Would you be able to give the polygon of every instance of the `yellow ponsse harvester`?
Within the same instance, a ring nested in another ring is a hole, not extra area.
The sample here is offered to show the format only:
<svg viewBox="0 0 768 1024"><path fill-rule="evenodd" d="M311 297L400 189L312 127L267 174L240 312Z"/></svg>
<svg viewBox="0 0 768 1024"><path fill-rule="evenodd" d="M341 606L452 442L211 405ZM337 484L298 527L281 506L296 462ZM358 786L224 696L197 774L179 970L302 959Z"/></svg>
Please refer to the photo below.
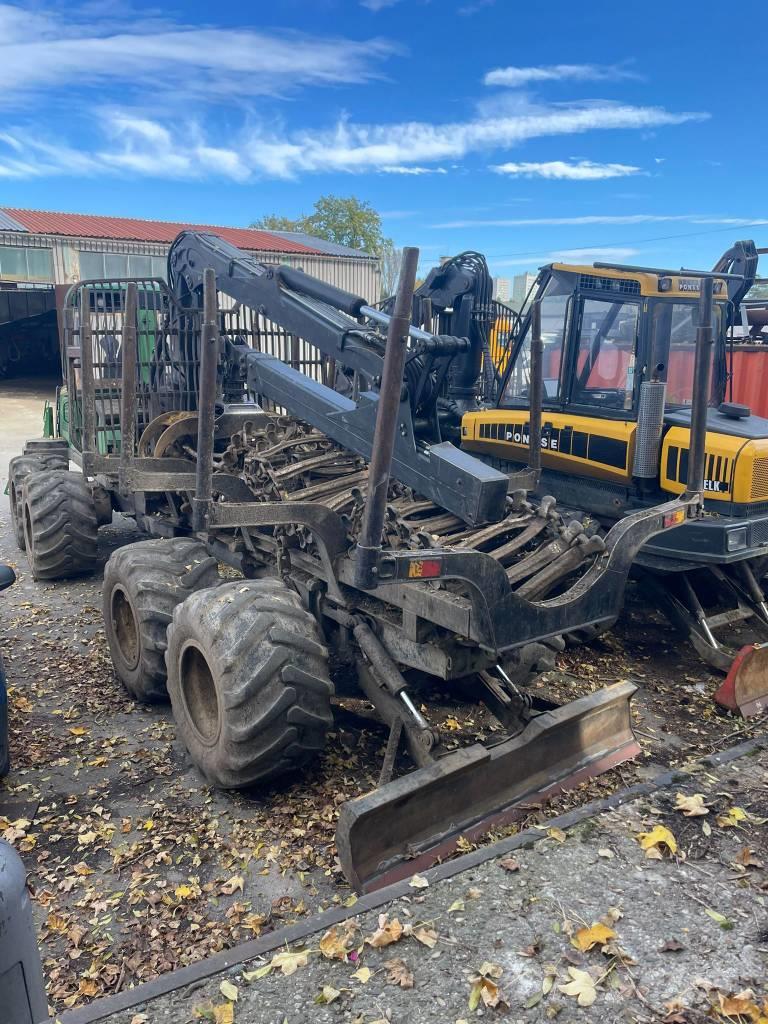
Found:
<svg viewBox="0 0 768 1024"><path fill-rule="evenodd" d="M687 479L697 311L702 278L713 277L715 346L710 372L711 398L707 416L705 475L705 518L652 538L636 558L635 571L675 624L686 633L704 661L727 675L715 698L727 707L751 715L767 708L768 704L768 607L764 588L768 565L768 420L752 415L748 407L725 401L728 381L728 332L740 303L755 277L757 258L752 242L737 243L717 264L714 272L680 271L601 264L580 267L556 263L542 268L520 317L497 316L486 350L497 370L494 407L465 411L461 421L461 446L501 469L524 461L528 437L533 307L540 308L544 387L540 494L552 494L559 503L605 527L639 508L685 491ZM743 636L736 648L722 637L730 634Z"/></svg>

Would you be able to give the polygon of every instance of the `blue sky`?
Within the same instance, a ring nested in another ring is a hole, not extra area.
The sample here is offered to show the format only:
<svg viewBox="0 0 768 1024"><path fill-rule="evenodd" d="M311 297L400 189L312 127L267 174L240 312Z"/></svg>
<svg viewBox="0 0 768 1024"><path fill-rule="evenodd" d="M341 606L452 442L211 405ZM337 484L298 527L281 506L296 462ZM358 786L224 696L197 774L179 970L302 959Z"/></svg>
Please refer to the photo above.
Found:
<svg viewBox="0 0 768 1024"><path fill-rule="evenodd" d="M289 0L220 6L189 1L179 7L117 2L44 2L0 4L0 205L239 225L267 213L301 215L321 193L355 195L374 204L395 242L420 246L424 265L468 247L487 253L493 272L508 277L554 258L619 260L651 265L710 265L732 239L746 236L768 246L766 91L763 68L749 46L768 30L768 4L743 0L734 19L721 3L639 5L602 0L537 3L495 0Z"/></svg>

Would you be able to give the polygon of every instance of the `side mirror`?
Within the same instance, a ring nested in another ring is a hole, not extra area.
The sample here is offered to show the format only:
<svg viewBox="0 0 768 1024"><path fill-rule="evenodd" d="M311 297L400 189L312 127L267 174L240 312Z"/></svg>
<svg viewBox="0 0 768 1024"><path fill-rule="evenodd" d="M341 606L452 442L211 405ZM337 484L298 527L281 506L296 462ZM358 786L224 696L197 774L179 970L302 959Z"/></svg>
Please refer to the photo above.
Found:
<svg viewBox="0 0 768 1024"><path fill-rule="evenodd" d="M1 591L11 586L16 580L15 573L11 567L0 563L0 591Z"/></svg>

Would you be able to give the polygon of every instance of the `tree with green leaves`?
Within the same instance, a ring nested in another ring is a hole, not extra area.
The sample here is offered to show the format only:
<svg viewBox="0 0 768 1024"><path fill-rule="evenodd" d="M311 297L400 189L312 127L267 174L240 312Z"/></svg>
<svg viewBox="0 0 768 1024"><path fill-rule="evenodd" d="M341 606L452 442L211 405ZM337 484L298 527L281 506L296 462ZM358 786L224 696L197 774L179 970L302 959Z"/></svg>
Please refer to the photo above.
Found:
<svg viewBox="0 0 768 1024"><path fill-rule="evenodd" d="M380 257L382 277L382 296L393 295L397 283L402 255L402 250L395 246L393 240L383 235L381 217L369 203L356 198L324 195L315 202L312 213L294 219L279 215L266 215L253 222L249 227L266 230L302 232Z"/></svg>
<svg viewBox="0 0 768 1024"><path fill-rule="evenodd" d="M293 219L277 215L266 215L249 226L266 230L302 231L333 242L376 255L380 255L384 241L380 216L368 202L352 197L324 195L315 202L312 213Z"/></svg>

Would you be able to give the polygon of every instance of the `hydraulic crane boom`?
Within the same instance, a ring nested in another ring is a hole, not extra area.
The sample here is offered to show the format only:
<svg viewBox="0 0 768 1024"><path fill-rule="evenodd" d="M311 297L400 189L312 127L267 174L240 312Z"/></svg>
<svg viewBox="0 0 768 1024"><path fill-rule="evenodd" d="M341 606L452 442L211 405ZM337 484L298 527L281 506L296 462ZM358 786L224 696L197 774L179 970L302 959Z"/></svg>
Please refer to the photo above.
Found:
<svg viewBox="0 0 768 1024"><path fill-rule="evenodd" d="M296 336L307 339L331 359L358 372L365 384L356 400L311 379L270 354L231 344L229 357L239 364L251 395L267 398L368 460L371 456L385 344L379 325L389 323L388 314L369 308L364 299L325 283L293 268L265 265L214 235L189 231L178 236L169 253L169 283L181 305L200 305L204 268L214 268L219 290ZM412 329L398 418L398 427L392 463L392 476L475 526L500 520L505 513L508 477L440 438L435 409L438 385L453 359L469 351L471 340Z"/></svg>

